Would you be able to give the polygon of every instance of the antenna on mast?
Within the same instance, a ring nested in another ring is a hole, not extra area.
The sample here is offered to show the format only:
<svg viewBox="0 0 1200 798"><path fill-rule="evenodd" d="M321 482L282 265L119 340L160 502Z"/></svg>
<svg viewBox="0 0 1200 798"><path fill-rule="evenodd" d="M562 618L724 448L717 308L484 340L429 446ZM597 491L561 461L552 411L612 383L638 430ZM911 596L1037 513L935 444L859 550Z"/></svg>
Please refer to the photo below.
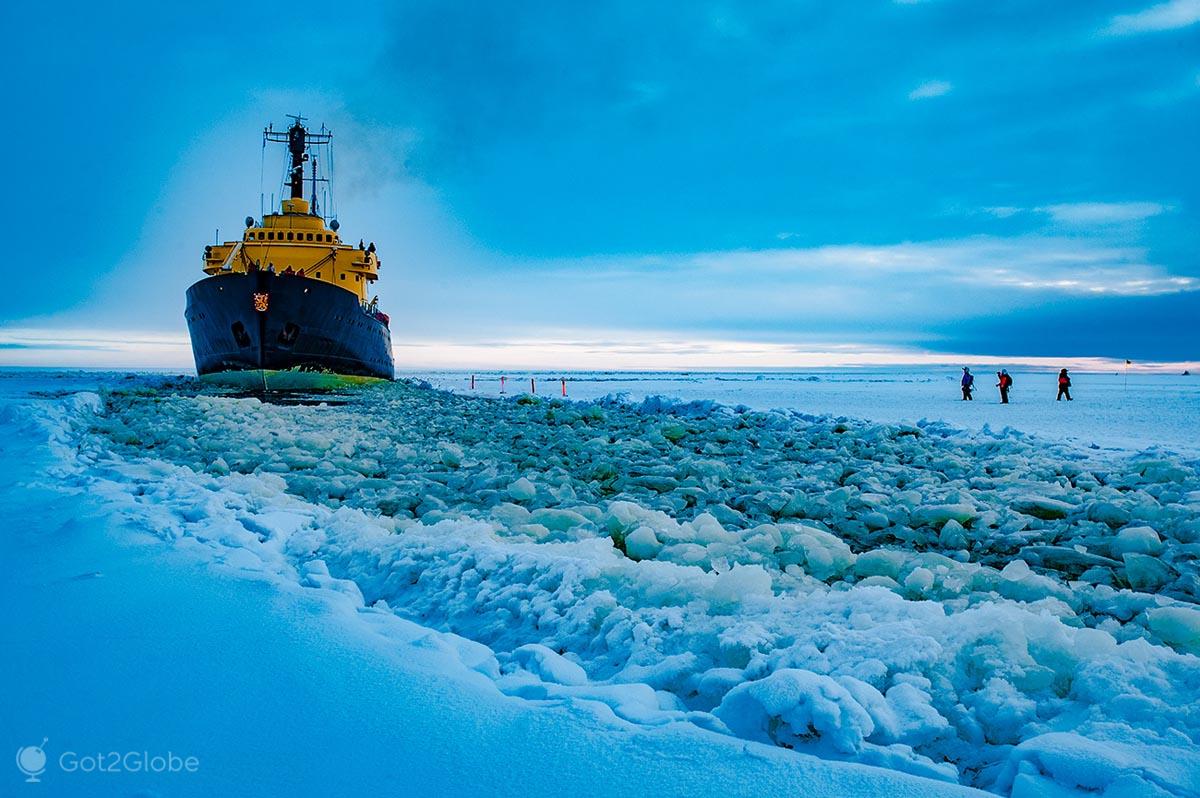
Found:
<svg viewBox="0 0 1200 798"><path fill-rule="evenodd" d="M317 194L318 172L318 158L314 157L312 160L312 183L311 206L310 210L312 215L319 215L318 208Z"/></svg>

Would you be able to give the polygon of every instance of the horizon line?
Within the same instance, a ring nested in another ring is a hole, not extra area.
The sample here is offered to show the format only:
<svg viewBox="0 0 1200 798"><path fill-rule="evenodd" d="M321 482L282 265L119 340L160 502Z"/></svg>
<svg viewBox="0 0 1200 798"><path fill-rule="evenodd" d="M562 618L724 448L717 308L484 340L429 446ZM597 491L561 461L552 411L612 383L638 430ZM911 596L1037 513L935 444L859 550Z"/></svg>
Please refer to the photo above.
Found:
<svg viewBox="0 0 1200 798"><path fill-rule="evenodd" d="M786 343L724 338L684 339L678 335L616 331L599 340L587 340L582 331L557 330L545 339L455 341L432 339L410 340L392 344L398 371L449 370L659 371L802 370L808 369L919 366L979 366L1055 368L1102 372L1127 369L1133 373L1200 371L1200 360L1137 360L1114 356L992 355L852 343ZM142 331L0 327L0 367L130 370L144 369L195 372L186 334Z"/></svg>

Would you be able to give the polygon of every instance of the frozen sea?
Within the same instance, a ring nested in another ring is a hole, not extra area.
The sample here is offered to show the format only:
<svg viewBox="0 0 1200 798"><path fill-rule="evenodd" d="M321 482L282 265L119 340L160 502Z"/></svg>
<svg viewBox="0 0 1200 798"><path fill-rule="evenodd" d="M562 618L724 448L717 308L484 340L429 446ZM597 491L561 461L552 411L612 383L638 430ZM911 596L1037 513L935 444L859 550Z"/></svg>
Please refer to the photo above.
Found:
<svg viewBox="0 0 1200 798"><path fill-rule="evenodd" d="M786 408L816 415L845 416L887 422L941 420L966 430L1015 428L1020 431L1080 445L1137 450L1157 446L1175 450L1200 451L1200 376L1110 372L1080 372L1072 374L1073 402L1056 402L1057 372L1011 370L1015 382L1008 405L1000 406L994 370L976 369L975 401L963 403L959 386L961 371L955 368L895 367L754 372L511 372L411 372L411 376L448 390L498 397L504 375L506 394L529 392L532 377L537 391L547 397L561 396L563 379L571 399L593 399L620 394L637 401L654 394L685 399L710 399L733 406L741 404L760 410Z"/></svg>
<svg viewBox="0 0 1200 798"><path fill-rule="evenodd" d="M0 504L5 516L0 730L17 758L4 794L35 788L52 795L366 794L811 795L1200 796L1200 456L1195 433L1200 388L1193 377L1074 374L1076 401L1055 404L1053 373L1016 372L1012 405L1000 406L982 373L975 403L959 402L956 370L894 369L754 374L575 373L530 375L477 373L439 371L364 390L266 401L204 389L188 376L0 370ZM172 756L198 758L196 771L153 770Z"/></svg>

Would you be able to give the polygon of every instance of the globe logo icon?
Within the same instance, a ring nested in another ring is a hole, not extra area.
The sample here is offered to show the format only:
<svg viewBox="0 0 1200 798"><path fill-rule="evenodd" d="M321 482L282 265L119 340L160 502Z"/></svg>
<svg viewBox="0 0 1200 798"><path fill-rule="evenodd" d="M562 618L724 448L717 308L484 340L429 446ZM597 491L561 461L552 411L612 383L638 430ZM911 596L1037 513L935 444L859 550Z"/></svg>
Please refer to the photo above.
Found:
<svg viewBox="0 0 1200 798"><path fill-rule="evenodd" d="M43 747L48 742L48 738L43 738L42 744L22 747L17 750L16 763L19 770L27 776L26 783L36 783L40 782L39 776L45 771L47 759Z"/></svg>

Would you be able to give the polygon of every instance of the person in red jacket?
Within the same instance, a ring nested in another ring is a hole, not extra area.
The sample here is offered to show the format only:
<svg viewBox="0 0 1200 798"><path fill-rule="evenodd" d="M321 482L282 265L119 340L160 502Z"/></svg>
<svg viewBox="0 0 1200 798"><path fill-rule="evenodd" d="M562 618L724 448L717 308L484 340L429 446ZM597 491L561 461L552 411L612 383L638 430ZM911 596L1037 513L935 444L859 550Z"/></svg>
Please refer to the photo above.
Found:
<svg viewBox="0 0 1200 798"><path fill-rule="evenodd" d="M997 372L998 381L997 386L999 388L1001 399L1001 403L1009 404L1009 391L1013 383L1012 377L1008 373L1006 369Z"/></svg>
<svg viewBox="0 0 1200 798"><path fill-rule="evenodd" d="M1067 369L1063 368L1058 375L1058 392L1056 402L1064 398L1070 402L1072 399L1069 389L1071 385L1071 381Z"/></svg>

